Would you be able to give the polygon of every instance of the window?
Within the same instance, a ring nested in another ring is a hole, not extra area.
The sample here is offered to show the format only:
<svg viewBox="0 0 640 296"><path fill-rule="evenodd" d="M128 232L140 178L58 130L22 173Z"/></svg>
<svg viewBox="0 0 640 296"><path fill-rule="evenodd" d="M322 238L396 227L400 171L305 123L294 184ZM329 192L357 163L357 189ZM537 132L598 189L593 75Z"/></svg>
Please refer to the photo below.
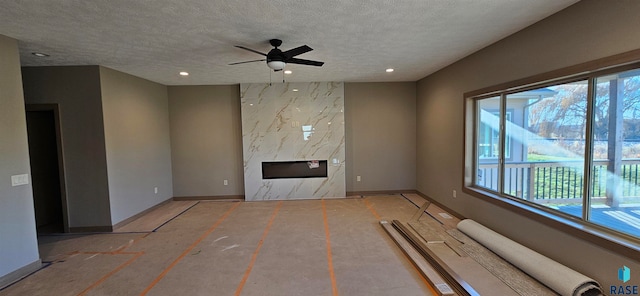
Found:
<svg viewBox="0 0 640 296"><path fill-rule="evenodd" d="M500 120L501 116L500 105L500 97L494 97L485 99L478 100L478 110L476 110L477 126L476 136L477 140L477 150L476 161L478 169L477 172L476 185L484 187L495 191L498 187L499 172L498 169L498 160L500 156L500 151L504 151L504 159L510 159L512 149L511 144L511 140L507 138L504 149L500 149ZM513 110L506 110L505 115L507 122L511 122L513 115Z"/></svg>
<svg viewBox="0 0 640 296"><path fill-rule="evenodd" d="M475 185L496 191L498 184L498 163L500 148L500 120L501 116L500 109L500 101L499 97L493 97L477 101L477 108L475 112L476 116L476 140L476 155L475 159L477 175Z"/></svg>
<svg viewBox="0 0 640 296"><path fill-rule="evenodd" d="M499 132L498 128L500 115L499 111L490 111L483 108L479 111L485 115L481 114L479 116L478 145L479 159L483 160L486 159L498 159L499 155ZM505 158L510 158L511 149L509 137L508 139L507 137L505 145ZM506 121L511 121L512 115L512 111L506 111Z"/></svg>
<svg viewBox="0 0 640 296"><path fill-rule="evenodd" d="M592 189L589 196L587 216L589 221L635 236L640 236L640 133L640 68L628 71L596 77L595 82L593 115L591 119L593 123L592 142L592 157L594 178L591 183Z"/></svg>
<svg viewBox="0 0 640 296"><path fill-rule="evenodd" d="M611 230L640 238L640 64L615 70L597 71L574 77L565 77L560 80L506 89L467 97L467 118L472 125L467 131L467 158L466 165L473 173L465 180L467 186L492 196L510 199L559 216L578 218L584 222L606 227Z"/></svg>
<svg viewBox="0 0 640 296"><path fill-rule="evenodd" d="M576 82L566 83L506 95L506 106L517 110L521 117L507 125L505 137L518 145L520 154L504 164L504 194L522 199L576 216L581 218L581 201L583 196L584 172L584 161L587 95L588 83L585 79Z"/></svg>

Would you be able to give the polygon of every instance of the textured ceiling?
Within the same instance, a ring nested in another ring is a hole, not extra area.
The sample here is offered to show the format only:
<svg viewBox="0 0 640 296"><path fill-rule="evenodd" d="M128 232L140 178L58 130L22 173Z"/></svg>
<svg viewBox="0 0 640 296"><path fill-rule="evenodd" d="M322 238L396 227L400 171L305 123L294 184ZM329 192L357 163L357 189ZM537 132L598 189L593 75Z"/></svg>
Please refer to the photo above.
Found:
<svg viewBox="0 0 640 296"><path fill-rule="evenodd" d="M283 78L282 72L273 73L261 62L229 66L229 63L263 58L262 56L233 47L240 44L266 53L270 50L269 39L278 38L284 40L281 49L286 50L305 44L315 49L297 58L325 61L323 68L290 64L286 67L294 73L285 77L289 82L318 81L376 82L381 81L416 81L455 61L573 4L578 0L286 0L107 0L0 0L0 34L19 39L22 66L65 65L101 65L167 85L200 85L279 81ZM51 56L42 59L32 56L31 52L44 52ZM189 71L189 77L179 77L178 71ZM386 73L385 68L395 68L394 73Z"/></svg>

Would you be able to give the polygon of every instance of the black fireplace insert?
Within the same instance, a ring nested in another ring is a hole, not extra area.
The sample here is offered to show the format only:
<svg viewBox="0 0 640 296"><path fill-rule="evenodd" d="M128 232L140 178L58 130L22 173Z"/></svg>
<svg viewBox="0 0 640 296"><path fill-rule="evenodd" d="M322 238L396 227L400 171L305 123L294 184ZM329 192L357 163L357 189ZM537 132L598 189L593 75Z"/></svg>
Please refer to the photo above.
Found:
<svg viewBox="0 0 640 296"><path fill-rule="evenodd" d="M327 160L306 160L304 161L284 161L262 162L262 173L263 179L301 178L327 178Z"/></svg>

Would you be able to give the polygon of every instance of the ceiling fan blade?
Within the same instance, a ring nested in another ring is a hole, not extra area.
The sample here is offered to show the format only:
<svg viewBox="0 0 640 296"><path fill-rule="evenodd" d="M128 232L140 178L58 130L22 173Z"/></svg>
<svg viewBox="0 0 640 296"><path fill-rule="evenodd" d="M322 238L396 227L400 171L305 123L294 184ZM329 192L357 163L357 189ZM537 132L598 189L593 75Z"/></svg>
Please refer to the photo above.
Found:
<svg viewBox="0 0 640 296"><path fill-rule="evenodd" d="M289 59L295 56L308 52L313 50L313 49L306 45L304 45L296 48L285 51L282 54L288 59Z"/></svg>
<svg viewBox="0 0 640 296"><path fill-rule="evenodd" d="M324 62L309 60L293 58L286 60L286 63L297 64L307 65L316 66L321 66L325 63Z"/></svg>
<svg viewBox="0 0 640 296"><path fill-rule="evenodd" d="M267 54L260 52L256 50L251 49L243 46L240 46L236 45L235 47L249 51L265 56L267 56Z"/></svg>
<svg viewBox="0 0 640 296"><path fill-rule="evenodd" d="M258 59L260 60L255 60L247 61L239 62L228 64L230 65L234 65L247 63L256 62L262 61L266 61L266 59Z"/></svg>

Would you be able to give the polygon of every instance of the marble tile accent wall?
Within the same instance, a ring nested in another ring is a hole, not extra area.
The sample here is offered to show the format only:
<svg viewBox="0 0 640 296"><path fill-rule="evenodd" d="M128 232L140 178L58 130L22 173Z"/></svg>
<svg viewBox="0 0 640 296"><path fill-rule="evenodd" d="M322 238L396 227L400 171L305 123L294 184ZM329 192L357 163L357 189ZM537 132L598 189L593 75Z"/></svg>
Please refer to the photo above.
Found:
<svg viewBox="0 0 640 296"><path fill-rule="evenodd" d="M245 197L246 201L267 200L315 199L324 198L345 197L345 171L344 84L340 82L314 82L307 83L245 84L240 84L242 121L243 150L245 183ZM303 160L328 160L328 178L317 178L262 179L261 165L263 161L300 161Z"/></svg>

